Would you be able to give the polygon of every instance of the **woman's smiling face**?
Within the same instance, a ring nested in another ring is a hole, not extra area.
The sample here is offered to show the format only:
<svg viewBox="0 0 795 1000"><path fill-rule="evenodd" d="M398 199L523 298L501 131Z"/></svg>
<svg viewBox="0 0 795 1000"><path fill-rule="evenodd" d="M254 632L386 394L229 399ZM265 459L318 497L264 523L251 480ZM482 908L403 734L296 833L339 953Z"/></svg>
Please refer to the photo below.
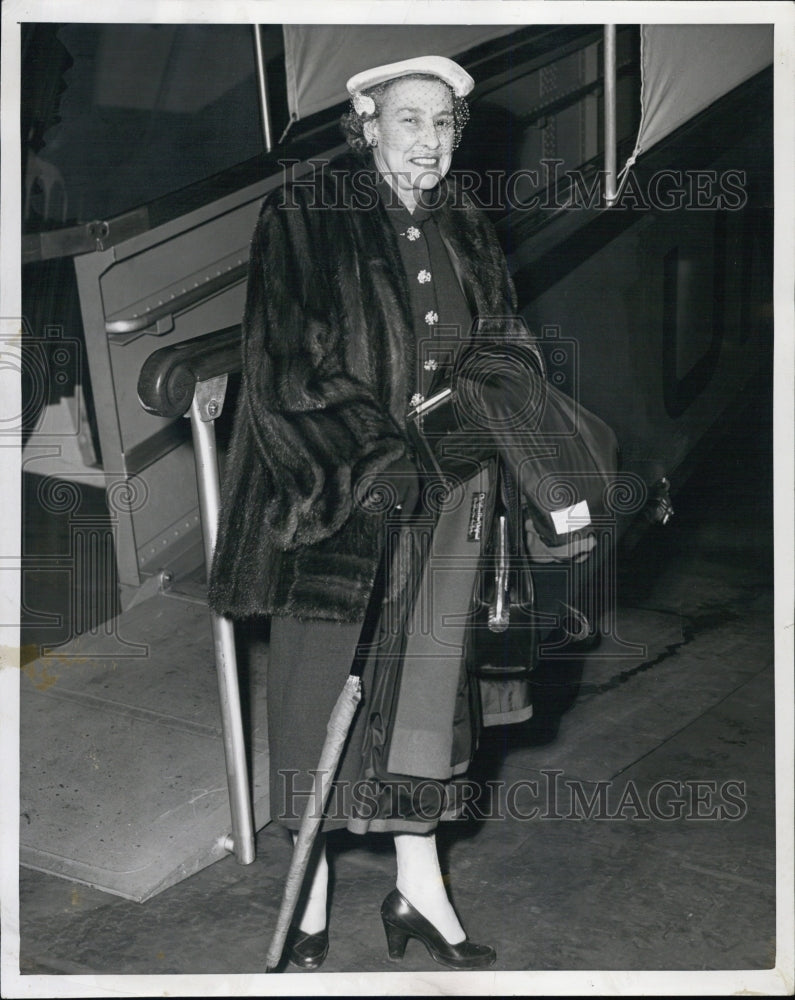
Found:
<svg viewBox="0 0 795 1000"><path fill-rule="evenodd" d="M449 87L439 79L406 78L393 82L380 100L380 115L365 126L365 134L369 140L378 140L373 150L376 168L385 176L408 209L413 212L420 192L435 187L450 169L455 136L452 94Z"/></svg>

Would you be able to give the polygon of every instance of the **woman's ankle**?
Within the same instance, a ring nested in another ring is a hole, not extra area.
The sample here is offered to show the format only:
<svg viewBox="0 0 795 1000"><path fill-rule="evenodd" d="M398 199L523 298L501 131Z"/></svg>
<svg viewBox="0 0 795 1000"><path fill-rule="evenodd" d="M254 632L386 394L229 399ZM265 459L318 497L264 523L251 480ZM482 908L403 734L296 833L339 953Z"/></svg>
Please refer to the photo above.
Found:
<svg viewBox="0 0 795 1000"><path fill-rule="evenodd" d="M303 911L301 917L297 922L298 929L302 932L308 934L315 934L324 930L327 925L327 902L325 898L315 904L309 901Z"/></svg>

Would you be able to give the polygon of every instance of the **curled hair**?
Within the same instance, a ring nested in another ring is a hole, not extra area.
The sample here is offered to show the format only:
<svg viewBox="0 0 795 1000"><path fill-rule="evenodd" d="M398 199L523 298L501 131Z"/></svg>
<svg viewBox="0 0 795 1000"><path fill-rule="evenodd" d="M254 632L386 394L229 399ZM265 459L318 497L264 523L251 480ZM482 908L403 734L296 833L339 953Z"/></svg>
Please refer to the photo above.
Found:
<svg viewBox="0 0 795 1000"><path fill-rule="evenodd" d="M345 138L352 150L362 156L367 155L370 147L364 132L364 125L370 121L377 120L381 113L384 95L397 80L430 80L443 83L450 93L453 103L454 141L453 149L459 145L463 129L469 117L468 104L464 98L456 96L452 88L446 82L431 74L412 74L385 81L361 92L365 96L372 98L375 105L375 111L371 113L361 113L356 110L352 98L349 110L341 116L340 125Z"/></svg>

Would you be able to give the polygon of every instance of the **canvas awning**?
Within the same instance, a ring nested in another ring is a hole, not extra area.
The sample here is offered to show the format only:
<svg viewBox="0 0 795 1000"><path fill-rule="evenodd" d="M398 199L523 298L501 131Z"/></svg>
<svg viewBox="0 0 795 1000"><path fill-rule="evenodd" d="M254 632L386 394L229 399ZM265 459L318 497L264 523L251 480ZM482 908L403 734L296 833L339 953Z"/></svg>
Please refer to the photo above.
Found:
<svg viewBox="0 0 795 1000"><path fill-rule="evenodd" d="M284 25L284 38L289 110L293 120L301 119L347 99L346 80L357 72L377 65L430 54L452 57L482 43L516 30L516 25L411 25Z"/></svg>
<svg viewBox="0 0 795 1000"><path fill-rule="evenodd" d="M642 106L639 132L629 165L640 155L713 102L771 64L773 59L773 26L769 24L682 24L678 25L642 25L641 30Z"/></svg>

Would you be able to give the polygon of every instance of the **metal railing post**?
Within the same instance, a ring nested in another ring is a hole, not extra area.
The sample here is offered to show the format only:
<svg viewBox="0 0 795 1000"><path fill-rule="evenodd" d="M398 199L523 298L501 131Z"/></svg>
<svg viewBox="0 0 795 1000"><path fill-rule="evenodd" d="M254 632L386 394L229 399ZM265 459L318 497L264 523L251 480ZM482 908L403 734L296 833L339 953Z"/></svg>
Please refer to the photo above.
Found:
<svg viewBox="0 0 795 1000"><path fill-rule="evenodd" d="M238 862L245 865L253 862L255 855L254 831L241 707L233 622L211 611L216 667L219 691L232 827L231 844L227 838L224 846L233 851ZM220 489L214 421L222 410L228 376L223 375L203 381L197 381L190 412L191 426L194 444L206 566L209 574L215 548L220 507Z"/></svg>
<svg viewBox="0 0 795 1000"><path fill-rule="evenodd" d="M272 151L272 142L266 70L266 64L263 51L261 29L259 25L253 25L258 88L263 136L266 154Z"/></svg>
<svg viewBox="0 0 795 1000"><path fill-rule="evenodd" d="M605 167L605 198L608 206L615 202L617 195L617 138L616 115L616 25L604 25L604 145Z"/></svg>

